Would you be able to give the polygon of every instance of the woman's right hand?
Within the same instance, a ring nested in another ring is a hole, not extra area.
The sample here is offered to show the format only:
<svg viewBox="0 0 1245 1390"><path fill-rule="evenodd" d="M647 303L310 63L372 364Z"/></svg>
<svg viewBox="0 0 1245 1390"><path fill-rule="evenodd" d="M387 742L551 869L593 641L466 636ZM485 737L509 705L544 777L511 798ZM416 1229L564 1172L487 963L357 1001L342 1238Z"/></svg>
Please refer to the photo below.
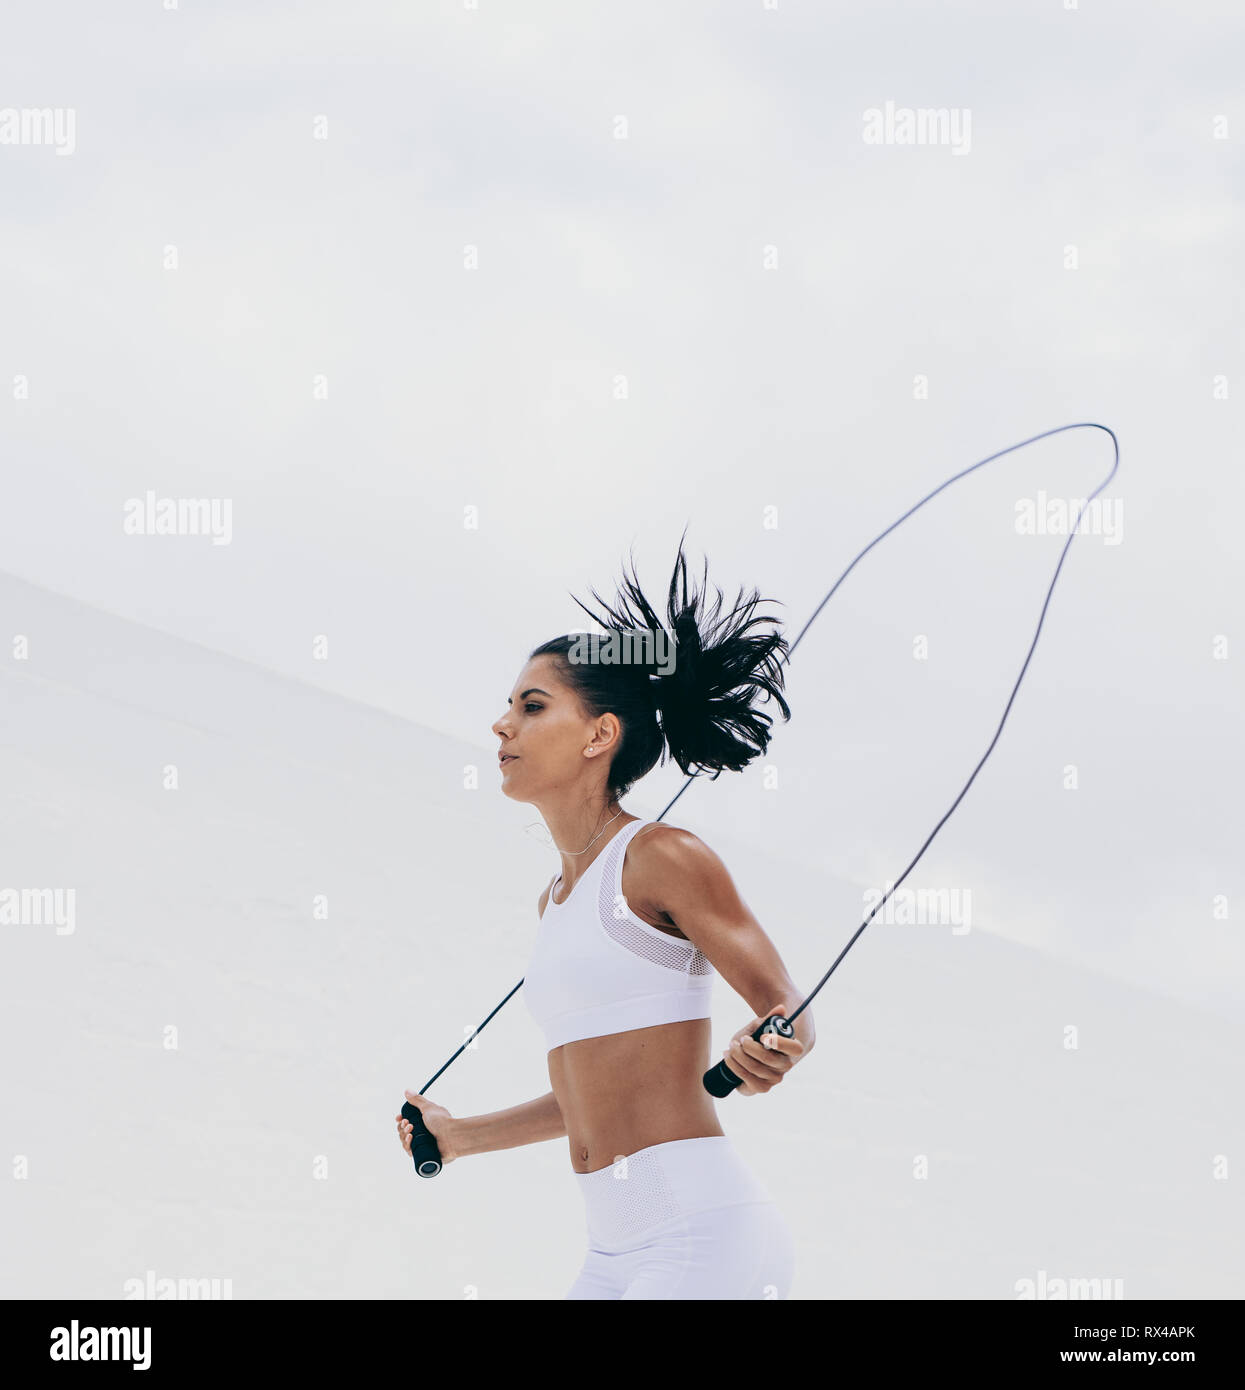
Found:
<svg viewBox="0 0 1245 1390"><path fill-rule="evenodd" d="M459 1156L455 1144L457 1122L447 1109L417 1092L409 1090L403 1092L407 1101L420 1111L423 1124L436 1141L443 1166L453 1161ZM399 1112L396 1116L398 1136L406 1152L410 1157L413 1132L413 1126Z"/></svg>

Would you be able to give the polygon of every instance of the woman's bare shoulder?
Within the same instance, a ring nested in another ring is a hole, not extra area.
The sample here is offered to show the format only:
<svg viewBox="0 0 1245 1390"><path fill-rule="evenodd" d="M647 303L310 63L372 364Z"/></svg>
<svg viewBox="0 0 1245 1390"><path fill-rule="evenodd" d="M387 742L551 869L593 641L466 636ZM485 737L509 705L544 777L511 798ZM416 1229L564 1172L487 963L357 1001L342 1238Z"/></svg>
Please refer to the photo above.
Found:
<svg viewBox="0 0 1245 1390"><path fill-rule="evenodd" d="M661 822L653 822L636 833L627 849L636 846L635 860L642 865L647 864L653 867L706 867L719 861L717 855L699 836L685 828Z"/></svg>

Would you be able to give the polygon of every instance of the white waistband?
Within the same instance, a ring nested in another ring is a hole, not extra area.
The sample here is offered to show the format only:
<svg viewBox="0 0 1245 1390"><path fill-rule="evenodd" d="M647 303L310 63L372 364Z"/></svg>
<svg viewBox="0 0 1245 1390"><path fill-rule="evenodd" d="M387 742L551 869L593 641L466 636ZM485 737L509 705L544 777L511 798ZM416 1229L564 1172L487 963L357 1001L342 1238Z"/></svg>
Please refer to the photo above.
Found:
<svg viewBox="0 0 1245 1390"><path fill-rule="evenodd" d="M744 1203L773 1201L770 1192L737 1153L728 1136L706 1136L660 1143L620 1157L610 1166L591 1173L575 1175L585 1203L590 1246L615 1252L640 1240L655 1229L694 1212Z"/></svg>

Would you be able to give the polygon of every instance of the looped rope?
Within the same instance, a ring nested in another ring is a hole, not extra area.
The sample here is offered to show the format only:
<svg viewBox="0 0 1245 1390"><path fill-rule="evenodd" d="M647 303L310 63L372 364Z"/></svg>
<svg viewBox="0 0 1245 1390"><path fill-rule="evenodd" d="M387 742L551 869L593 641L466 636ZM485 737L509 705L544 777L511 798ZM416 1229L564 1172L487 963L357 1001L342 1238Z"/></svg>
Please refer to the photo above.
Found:
<svg viewBox="0 0 1245 1390"><path fill-rule="evenodd" d="M1119 444L1114 432L1104 425L1094 422L1083 422L1053 428L995 453L955 474L916 503L869 543L853 560L822 600L784 656L787 661L832 596L863 557L910 516L953 483L991 462L1043 439L1070 430L1092 428L1104 431L1113 440L1114 460L1110 472L1082 505L1062 551L1048 590L1033 638L993 739L952 805L935 826L914 858L870 912L813 991L786 1020L790 1024L808 1005L826 982L871 920L913 869L946 821L958 806L997 743L1038 641L1055 585L1085 509L1111 481L1119 467ZM674 682L685 654L695 647L689 679L694 680L698 673L696 666L701 650L698 630L693 640L688 629L696 626L686 612L676 622L676 640L680 623L688 642L683 655L676 654L676 671L658 685ZM523 984L522 978L471 1035L477 1035ZM422 1094L469 1045L465 1042L420 1090ZM698 776L691 775L657 818L662 819Z"/></svg>

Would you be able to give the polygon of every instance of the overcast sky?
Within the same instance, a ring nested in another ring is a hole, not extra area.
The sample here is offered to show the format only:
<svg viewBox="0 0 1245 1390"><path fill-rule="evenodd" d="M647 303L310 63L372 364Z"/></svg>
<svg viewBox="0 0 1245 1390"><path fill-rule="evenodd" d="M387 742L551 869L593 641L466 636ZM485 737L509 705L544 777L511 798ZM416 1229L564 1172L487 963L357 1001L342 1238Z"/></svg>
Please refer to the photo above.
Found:
<svg viewBox="0 0 1245 1390"><path fill-rule="evenodd" d="M996 753L922 862L927 883L974 887L975 923L1152 989L1230 1011L1242 1000L1242 597L1245 566L1237 540L1242 483L1245 17L1234 4L977 4L443 3L93 5L24 6L0 51L0 442L4 462L0 565L8 574L473 742L489 774L493 723L530 648L584 621L568 594L609 593L631 546L650 599L663 595L680 532L728 596L756 585L797 631L850 559L891 520L952 473L1019 440L1070 421L1101 420L1120 437L1119 533L1074 541L1034 658ZM821 616L788 671L793 718L770 748L780 785L765 791L760 767L688 791L676 821L763 837L767 854L826 867L866 888L897 876L952 801L992 735L1025 654L1064 537L1016 533L1018 502L1088 496L1112 465L1107 436L1082 430L1010 455L952 488L870 554ZM126 503L147 495L229 502L230 537L126 534ZM955 111L959 143L869 143L869 111ZM654 815L682 781L663 771L636 790L642 812ZM827 963L858 922L837 916L826 924ZM57 143L19 113L59 112Z"/></svg>

